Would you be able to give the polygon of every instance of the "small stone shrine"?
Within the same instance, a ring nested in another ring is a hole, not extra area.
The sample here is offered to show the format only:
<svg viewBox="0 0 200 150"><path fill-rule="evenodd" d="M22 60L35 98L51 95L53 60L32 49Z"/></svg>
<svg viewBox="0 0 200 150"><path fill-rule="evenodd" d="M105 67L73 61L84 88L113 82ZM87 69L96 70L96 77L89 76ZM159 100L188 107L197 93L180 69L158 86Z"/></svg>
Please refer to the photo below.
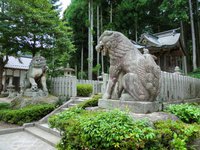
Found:
<svg viewBox="0 0 200 150"><path fill-rule="evenodd" d="M161 71L159 66L155 63L154 58L152 55L151 56L146 48L143 54L135 47L131 41L120 32L112 31L105 31L100 37L98 45L96 46L96 50L103 53L103 55L108 55L110 58L109 79L105 93L103 97L99 102L99 106L105 108L119 108L123 110L127 109L132 112L139 113L145 113L154 112L159 110L159 104L156 100L156 98L159 93L159 83Z"/></svg>

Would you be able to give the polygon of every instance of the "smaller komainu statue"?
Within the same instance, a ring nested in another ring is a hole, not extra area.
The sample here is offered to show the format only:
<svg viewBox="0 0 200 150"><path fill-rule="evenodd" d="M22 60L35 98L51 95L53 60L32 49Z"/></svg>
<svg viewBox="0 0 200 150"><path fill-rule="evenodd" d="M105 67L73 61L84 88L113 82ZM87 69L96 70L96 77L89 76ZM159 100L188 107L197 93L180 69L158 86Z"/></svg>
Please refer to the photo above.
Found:
<svg viewBox="0 0 200 150"><path fill-rule="evenodd" d="M44 57L40 56L34 56L30 64L29 69L26 76L24 88L26 89L25 93L28 90L30 92L38 92L40 90L39 87L40 85L42 89L44 94L43 95L47 96L48 94L48 92L46 84L46 69L47 71L46 61ZM27 89L28 87L29 89Z"/></svg>
<svg viewBox="0 0 200 150"><path fill-rule="evenodd" d="M98 45L96 46L96 50L103 53L105 55L107 54L110 58L109 79L106 91L103 98L106 99L118 99L127 100L142 101L154 101L159 93L159 81L161 72L160 67L156 64L152 55L150 55L147 49L144 49L144 55L135 47L131 41L120 32L112 31L105 31L100 37Z"/></svg>

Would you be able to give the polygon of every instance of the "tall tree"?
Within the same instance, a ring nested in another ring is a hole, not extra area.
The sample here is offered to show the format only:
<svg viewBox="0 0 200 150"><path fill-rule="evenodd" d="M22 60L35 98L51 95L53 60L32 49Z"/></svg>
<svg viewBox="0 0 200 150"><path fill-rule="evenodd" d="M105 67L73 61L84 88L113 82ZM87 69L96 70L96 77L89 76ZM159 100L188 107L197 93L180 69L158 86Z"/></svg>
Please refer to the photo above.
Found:
<svg viewBox="0 0 200 150"><path fill-rule="evenodd" d="M10 55L19 51L23 53L30 53L34 56L38 52L49 55L49 52L54 49L57 53L62 51L62 56L68 57L69 52L74 51L74 48L70 38L71 34L67 31L69 31L67 26L59 19L57 10L55 11L51 3L47 0L28 0L30 1L24 0L2 0L5 1L1 3L1 7L0 18L1 22L0 23L0 28L1 34L0 39L0 43L4 52L0 52L2 56ZM0 81L3 71L1 68L0 73Z"/></svg>

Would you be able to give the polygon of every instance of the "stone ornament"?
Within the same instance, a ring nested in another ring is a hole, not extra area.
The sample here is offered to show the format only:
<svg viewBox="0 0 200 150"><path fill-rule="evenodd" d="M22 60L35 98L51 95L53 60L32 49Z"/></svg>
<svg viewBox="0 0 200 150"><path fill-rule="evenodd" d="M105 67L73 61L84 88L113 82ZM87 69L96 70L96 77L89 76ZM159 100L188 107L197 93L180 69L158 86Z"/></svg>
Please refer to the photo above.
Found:
<svg viewBox="0 0 200 150"><path fill-rule="evenodd" d="M25 96L47 96L48 94L48 92L46 84L46 69L47 71L46 59L44 57L40 56L34 56L32 60L29 67L25 81ZM39 89L39 86L41 86L41 89Z"/></svg>
<svg viewBox="0 0 200 150"><path fill-rule="evenodd" d="M121 33L116 31L105 31L99 39L98 45L96 46L96 50L103 53L103 55L108 55L110 58L109 79L106 91L103 97L105 99L118 99L126 101L155 101L157 96L159 93L159 83L161 71L159 66L155 62L153 56L149 54L148 50L144 48L144 54L141 53L132 43L128 38Z"/></svg>

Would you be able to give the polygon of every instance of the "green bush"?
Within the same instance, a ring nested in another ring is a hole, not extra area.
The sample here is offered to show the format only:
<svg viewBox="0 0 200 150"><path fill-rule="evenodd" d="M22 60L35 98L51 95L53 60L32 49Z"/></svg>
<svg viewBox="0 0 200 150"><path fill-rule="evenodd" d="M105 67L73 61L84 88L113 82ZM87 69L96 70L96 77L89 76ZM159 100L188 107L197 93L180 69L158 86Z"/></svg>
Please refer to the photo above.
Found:
<svg viewBox="0 0 200 150"><path fill-rule="evenodd" d="M102 96L100 93L99 95L95 95L90 99L83 102L79 104L78 103L78 107L85 109L87 107L91 107L98 106L98 101Z"/></svg>
<svg viewBox="0 0 200 150"><path fill-rule="evenodd" d="M77 95L80 96L86 97L91 95L91 94L93 90L93 88L91 84L78 84L77 87Z"/></svg>
<svg viewBox="0 0 200 150"><path fill-rule="evenodd" d="M0 103L0 110L8 109L12 108L11 107L10 103L2 102L4 103Z"/></svg>
<svg viewBox="0 0 200 150"><path fill-rule="evenodd" d="M40 119L49 113L53 110L54 110L54 105L50 104L38 104L40 105L29 106L16 110L6 110L0 111L0 120L8 123L22 125L25 123L27 123L39 120Z"/></svg>
<svg viewBox="0 0 200 150"><path fill-rule="evenodd" d="M186 124L180 121L173 121L169 120L167 121L161 121L157 122L154 124L155 126L157 138L157 143L160 143L160 146L168 149L179 150L187 150L189 145L187 145L195 139L200 137L200 126L198 125L192 124Z"/></svg>
<svg viewBox="0 0 200 150"><path fill-rule="evenodd" d="M90 150L95 149L103 149L107 150L118 149L134 149L155 150L159 149L164 150L172 149L179 150L179 146L181 150L187 149L187 145L195 138L200 137L200 126L195 124L191 125L186 124L182 122L164 121L156 122L154 128L145 121L135 121L125 113L117 110L107 111L87 111L77 107L71 109L54 116L49 119L51 126L56 128L61 131L62 135L62 139L58 145L58 149L62 150L79 149L86 149Z"/></svg>
<svg viewBox="0 0 200 150"><path fill-rule="evenodd" d="M49 123L50 123L52 127L55 127L64 132L62 140L58 146L59 149L116 149L123 148L127 149L133 147L142 148L150 141L155 138L155 136L153 128L149 127L147 123L143 122L134 122L126 113L116 110L108 112L98 111L94 112L86 111L80 108L76 107L68 111L66 111L49 119Z"/></svg>
<svg viewBox="0 0 200 150"><path fill-rule="evenodd" d="M178 117L184 122L188 123L192 123L196 122L200 124L200 107L199 105L184 103L186 104L180 104L174 105L176 104L171 105L168 107L167 107L166 111L174 114Z"/></svg>

